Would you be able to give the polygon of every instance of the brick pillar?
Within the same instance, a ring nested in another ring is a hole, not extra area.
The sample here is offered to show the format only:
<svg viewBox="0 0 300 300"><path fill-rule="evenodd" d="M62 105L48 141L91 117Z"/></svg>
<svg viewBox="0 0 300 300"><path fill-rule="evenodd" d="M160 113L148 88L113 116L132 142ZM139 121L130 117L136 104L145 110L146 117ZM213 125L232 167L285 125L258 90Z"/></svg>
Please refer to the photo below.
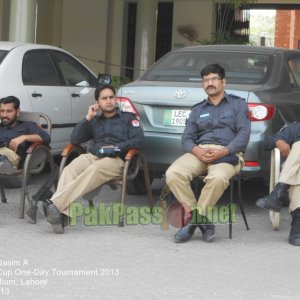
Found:
<svg viewBox="0 0 300 300"><path fill-rule="evenodd" d="M294 49L298 49L298 40L300 40L300 33L297 29L300 25L300 11L296 10L277 10L276 16L275 29L275 42L274 40L275 47L280 47Z"/></svg>

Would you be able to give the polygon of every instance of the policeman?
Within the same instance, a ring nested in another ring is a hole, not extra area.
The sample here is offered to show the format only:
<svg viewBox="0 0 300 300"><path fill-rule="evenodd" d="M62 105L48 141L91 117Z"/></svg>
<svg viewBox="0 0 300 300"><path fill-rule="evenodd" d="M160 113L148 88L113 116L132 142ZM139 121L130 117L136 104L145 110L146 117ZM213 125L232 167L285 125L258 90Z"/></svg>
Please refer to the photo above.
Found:
<svg viewBox="0 0 300 300"><path fill-rule="evenodd" d="M33 122L27 122L19 121L18 119L20 112L20 100L14 96L7 96L7 97L0 99L0 120L1 118L0 127L0 173L9 175L13 174L20 165L24 160L26 156L26 152L31 143L36 142L43 142L46 144L50 143L51 139L48 133Z"/></svg>
<svg viewBox="0 0 300 300"><path fill-rule="evenodd" d="M95 98L97 103L89 107L86 118L76 125L69 141L73 144L79 144L92 140L93 144L89 149L89 153L81 155L64 168L58 183L57 189L50 200L50 204L47 209L47 219L52 225L53 230L57 233L64 233L63 219L63 215L69 215L69 205L77 198L113 179L121 176L125 162L124 161L127 151L131 148L143 149L144 145L144 134L139 121L134 114L127 112L122 112L117 108L117 104L114 87L107 85L99 87L95 90ZM100 115L96 114L101 111Z"/></svg>
<svg viewBox="0 0 300 300"><path fill-rule="evenodd" d="M289 243L295 246L300 246L300 170L300 155L299 157L300 149L300 123L293 123L283 128L275 134L274 134L264 139L263 146L265 150L271 150L277 147L280 151L282 157L286 159L281 171L278 182L272 192L268 195L257 200L256 205L262 208L274 211L279 212L284 202L286 193L288 191L290 202L289 207L289 211L292 217L291 227L289 237Z"/></svg>
<svg viewBox="0 0 300 300"><path fill-rule="evenodd" d="M228 186L231 177L239 173L244 162L243 155L250 137L250 121L248 118L248 108L244 99L225 93L225 71L218 63L205 66L201 72L203 87L209 98L193 106L182 137L182 147L185 154L177 159L169 168L166 173L166 182L174 195L183 206L185 211L184 220L184 226L174 235L174 242L180 243L189 240L193 235L197 226L201 230L204 241L210 242L215 235L215 227L206 216L208 209L214 206ZM206 175L204 179L205 184L197 201L190 185L191 180L195 177L200 175Z"/></svg>

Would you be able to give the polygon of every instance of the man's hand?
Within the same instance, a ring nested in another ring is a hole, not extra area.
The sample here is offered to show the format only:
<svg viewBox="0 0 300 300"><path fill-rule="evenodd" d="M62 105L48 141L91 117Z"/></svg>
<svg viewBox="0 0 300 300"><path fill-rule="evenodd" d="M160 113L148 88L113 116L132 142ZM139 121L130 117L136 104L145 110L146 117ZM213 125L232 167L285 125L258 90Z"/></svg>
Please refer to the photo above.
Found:
<svg viewBox="0 0 300 300"><path fill-rule="evenodd" d="M206 152L206 150L205 149L200 147L197 145L196 145L192 148L192 152L199 160L203 161L202 159L204 156Z"/></svg>
<svg viewBox="0 0 300 300"><path fill-rule="evenodd" d="M229 154L229 151L227 147L221 148L223 149L207 148L202 148L198 146L194 146L192 150L192 152L196 157L197 155L198 159L206 163L210 163Z"/></svg>
<svg viewBox="0 0 300 300"><path fill-rule="evenodd" d="M229 152L228 148L224 147L225 148L219 149L207 148L206 150L206 154L204 156L202 160L203 161L207 163L211 163L216 160L221 158L229 154Z"/></svg>
<svg viewBox="0 0 300 300"><path fill-rule="evenodd" d="M99 111L99 106L97 102L96 104L89 106L88 112L86 116L86 118L89 122L90 121L96 116L98 111Z"/></svg>
<svg viewBox="0 0 300 300"><path fill-rule="evenodd" d="M277 142L276 140L276 147L280 150L281 156L285 158L289 155L290 151L290 146L286 142L282 140L278 140Z"/></svg>
<svg viewBox="0 0 300 300"><path fill-rule="evenodd" d="M26 136L24 135L22 135L16 138L12 139L9 145L9 148L14 151L16 152L19 145L24 142L26 141Z"/></svg>

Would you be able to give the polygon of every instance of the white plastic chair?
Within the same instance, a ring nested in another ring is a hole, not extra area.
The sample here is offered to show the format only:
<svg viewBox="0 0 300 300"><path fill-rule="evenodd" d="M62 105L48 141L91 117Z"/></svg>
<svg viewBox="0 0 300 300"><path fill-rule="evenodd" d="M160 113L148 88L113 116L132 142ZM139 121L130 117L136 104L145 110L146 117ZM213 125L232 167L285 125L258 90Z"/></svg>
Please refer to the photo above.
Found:
<svg viewBox="0 0 300 300"><path fill-rule="evenodd" d="M280 151L278 148L274 148L271 152L270 171L270 177L269 192L271 193L275 187L279 180L280 171L281 165L281 160ZM274 230L279 230L280 220L280 213L278 212L270 211L269 214L273 229Z"/></svg>

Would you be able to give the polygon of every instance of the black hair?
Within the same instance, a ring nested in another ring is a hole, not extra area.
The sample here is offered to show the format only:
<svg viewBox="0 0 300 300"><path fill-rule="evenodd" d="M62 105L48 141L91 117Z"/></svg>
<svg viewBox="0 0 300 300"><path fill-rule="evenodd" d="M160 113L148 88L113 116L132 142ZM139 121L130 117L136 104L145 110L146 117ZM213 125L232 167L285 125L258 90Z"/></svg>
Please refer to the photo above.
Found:
<svg viewBox="0 0 300 300"><path fill-rule="evenodd" d="M99 96L102 90L106 89L110 89L113 93L115 95L116 95L116 91L114 87L111 85L102 85L98 86L95 90L94 95L96 101L98 101Z"/></svg>
<svg viewBox="0 0 300 300"><path fill-rule="evenodd" d="M211 73L218 74L221 79L224 79L225 77L225 71L223 67L222 67L218 64L211 64L206 66L201 70L201 74L200 72L202 79L205 76L209 75Z"/></svg>
<svg viewBox="0 0 300 300"><path fill-rule="evenodd" d="M20 101L17 97L13 96L9 96L5 97L1 99L0 100L0 104L4 104L13 103L13 105L16 110L19 109L20 105Z"/></svg>

